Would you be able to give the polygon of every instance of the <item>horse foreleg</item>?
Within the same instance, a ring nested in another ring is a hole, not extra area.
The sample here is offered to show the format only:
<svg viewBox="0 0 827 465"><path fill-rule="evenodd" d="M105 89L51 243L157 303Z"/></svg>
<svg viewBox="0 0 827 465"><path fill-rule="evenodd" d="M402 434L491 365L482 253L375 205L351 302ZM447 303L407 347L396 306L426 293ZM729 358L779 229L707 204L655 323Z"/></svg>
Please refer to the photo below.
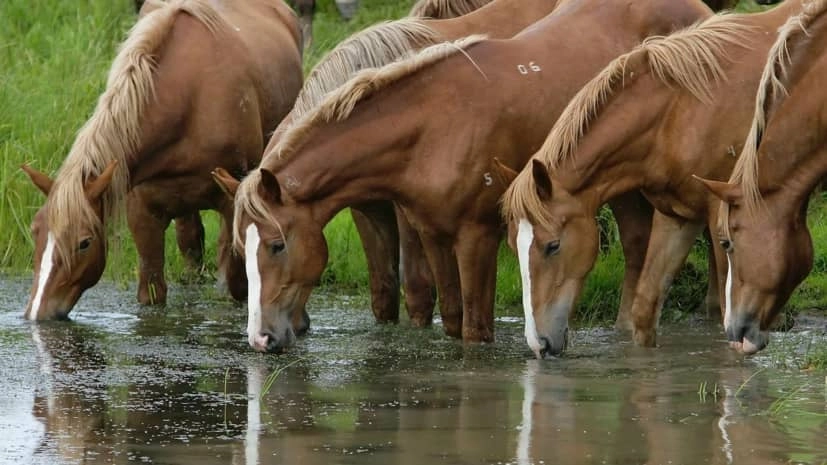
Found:
<svg viewBox="0 0 827 465"><path fill-rule="evenodd" d="M146 305L160 305L166 303L167 287L164 276L164 267L165 259L164 255L165 231L171 219L156 216L142 199L137 188L127 196L127 215L128 225L136 245L139 258L139 281L137 298L140 303Z"/></svg>
<svg viewBox="0 0 827 465"><path fill-rule="evenodd" d="M297 0L295 6L296 12L299 18L299 24L301 32L304 51L308 49L312 43L313 37L313 33L312 29L313 23L313 17L316 9L315 0Z"/></svg>
<svg viewBox="0 0 827 465"><path fill-rule="evenodd" d="M620 241L622 245L625 262L624 281L619 309L615 325L617 329L632 331L633 327L631 311L637 285L644 263L652 225L653 207L638 190L625 194L610 201L609 205L617 222Z"/></svg>
<svg viewBox="0 0 827 465"><path fill-rule="evenodd" d="M377 321L381 323L399 322L399 238L394 208L391 202L370 202L351 208L351 214L360 236L367 261L372 299L372 310Z"/></svg>
<svg viewBox="0 0 827 465"><path fill-rule="evenodd" d="M419 229L421 241L429 264L436 282L440 314L442 319L444 330L447 335L457 338L462 338L463 322L462 299L460 288L460 280L456 257L453 251L452 241L446 237L431 234Z"/></svg>
<svg viewBox="0 0 827 465"><path fill-rule="evenodd" d="M463 324L462 331L463 341L470 342L492 342L494 338L494 313L493 308L496 283L496 273L498 249L501 234L498 229L485 225L474 225L463 228L457 237L455 247L461 282L463 313Z"/></svg>
<svg viewBox="0 0 827 465"><path fill-rule="evenodd" d="M645 261L637 287L632 309L632 316L634 324L633 333L634 342L638 345L649 347L655 346L658 321L666 296L674 278L684 263L694 241L705 225L701 223L691 223L684 220L664 215L656 211L653 218L653 225Z"/></svg>
<svg viewBox="0 0 827 465"><path fill-rule="evenodd" d="M397 207L396 211L400 245L400 264L407 311L411 322L414 326L421 327L429 326L432 322L436 291L434 282L434 278L429 265L418 233L408 221L403 211Z"/></svg>
<svg viewBox="0 0 827 465"><path fill-rule="evenodd" d="M187 268L191 271L197 274L202 271L205 242L205 232L201 217L199 212L196 211L191 214L179 217L174 219L177 245L185 261Z"/></svg>
<svg viewBox="0 0 827 465"><path fill-rule="evenodd" d="M218 281L217 286L222 290L226 289L235 300L242 301L247 298L247 280L243 257L239 254L235 253L232 245L233 241L232 232L233 210L232 202L228 200L220 205L218 209L221 217L221 223L218 241L217 266Z"/></svg>

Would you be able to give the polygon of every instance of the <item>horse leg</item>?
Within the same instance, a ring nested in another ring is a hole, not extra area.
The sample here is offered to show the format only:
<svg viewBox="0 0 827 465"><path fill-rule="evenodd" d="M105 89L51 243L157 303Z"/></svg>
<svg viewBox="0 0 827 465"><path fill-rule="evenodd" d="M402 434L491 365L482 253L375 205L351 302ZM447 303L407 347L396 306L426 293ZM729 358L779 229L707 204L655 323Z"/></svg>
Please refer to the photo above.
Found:
<svg viewBox="0 0 827 465"><path fill-rule="evenodd" d="M501 235L497 227L493 228L487 225L473 225L462 228L458 235L455 245L461 283L463 309L462 330L463 342L494 342L494 312L493 308L496 283L496 274L498 247Z"/></svg>
<svg viewBox="0 0 827 465"><path fill-rule="evenodd" d="M174 219L176 235L176 239L179 250L184 258L187 267L189 271L199 274L203 268L203 261L205 242L205 232L199 211L196 211L191 214L179 217Z"/></svg>
<svg viewBox="0 0 827 465"><path fill-rule="evenodd" d="M399 322L399 238L394 208L391 202L369 202L350 209L351 213L362 243L367 261L372 299L372 310L378 323Z"/></svg>
<svg viewBox="0 0 827 465"><path fill-rule="evenodd" d="M313 26L313 17L316 9L315 0L297 0L295 8L299 19L299 24L302 37L303 49L307 50L312 43L313 37L312 24Z"/></svg>
<svg viewBox="0 0 827 465"><path fill-rule="evenodd" d="M411 322L414 326L421 327L431 326L436 293L433 275L427 261L420 238L418 233L408 221L404 213L400 208L396 208L396 212L400 244L400 264L407 311Z"/></svg>
<svg viewBox="0 0 827 465"><path fill-rule="evenodd" d="M445 333L452 337L461 338L463 325L462 298L460 288L460 279L456 257L453 252L452 241L448 238L419 230L424 251L436 282L439 307Z"/></svg>
<svg viewBox="0 0 827 465"><path fill-rule="evenodd" d="M622 291L619 311L615 325L616 329L632 331L633 327L631 315L631 310L636 288L644 262L652 224L653 207L638 190L621 195L608 203L618 226L619 236L625 260L624 282Z"/></svg>
<svg viewBox="0 0 827 465"><path fill-rule="evenodd" d="M138 189L134 189L127 197L127 215L128 225L136 245L139 258L139 281L137 299L142 305L161 305L166 303L167 291L167 285L164 278L164 255L165 231L171 220L167 218L158 217L151 211L146 203L140 196Z"/></svg>
<svg viewBox="0 0 827 465"><path fill-rule="evenodd" d="M708 255L708 284L707 293L704 302L703 312L709 320L713 318L717 319L721 312L720 288L719 283L721 276L718 270L726 270L726 268L719 268L720 263L715 263L718 259L715 246L716 242L713 238L709 228L703 232L707 240ZM724 256L724 266L726 266L726 260Z"/></svg>
<svg viewBox="0 0 827 465"><path fill-rule="evenodd" d="M657 327L663 305L671 283L685 261L697 236L702 232L705 223L691 223L681 219L667 216L656 211L653 218L653 225L646 257L636 291L635 299L632 306L633 336L635 344L648 347L655 347Z"/></svg>
<svg viewBox="0 0 827 465"><path fill-rule="evenodd" d="M218 241L217 266L218 281L217 286L222 290L226 289L235 300L242 301L247 298L247 280L243 257L234 252L232 231L233 217L233 206L231 201L227 200L221 203L218 208L221 218L221 223Z"/></svg>

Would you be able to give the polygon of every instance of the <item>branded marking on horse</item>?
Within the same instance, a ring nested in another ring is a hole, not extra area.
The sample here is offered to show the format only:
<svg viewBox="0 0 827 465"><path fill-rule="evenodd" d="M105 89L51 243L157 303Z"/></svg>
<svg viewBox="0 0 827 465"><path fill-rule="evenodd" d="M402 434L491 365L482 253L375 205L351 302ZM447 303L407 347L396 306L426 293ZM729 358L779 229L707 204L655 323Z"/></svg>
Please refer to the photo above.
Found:
<svg viewBox="0 0 827 465"><path fill-rule="evenodd" d="M41 262L38 279L38 285L36 293L32 303L32 307L29 316L29 320L36 320L40 308L43 295L49 278L51 274L54 262L53 255L54 254L55 242L53 234L50 231L47 236L47 242Z"/></svg>
<svg viewBox="0 0 827 465"><path fill-rule="evenodd" d="M536 326L533 313L530 270L529 266L530 248L534 239L533 226L525 219L520 219L518 227L517 241L518 259L520 267L522 286L523 304L525 319L525 336L529 346L538 358L540 358L540 344L537 335Z"/></svg>
<svg viewBox="0 0 827 465"><path fill-rule="evenodd" d="M527 64L529 65L519 64L517 65L517 69L519 73L523 75L527 75L531 72L537 73L543 69L532 61Z"/></svg>

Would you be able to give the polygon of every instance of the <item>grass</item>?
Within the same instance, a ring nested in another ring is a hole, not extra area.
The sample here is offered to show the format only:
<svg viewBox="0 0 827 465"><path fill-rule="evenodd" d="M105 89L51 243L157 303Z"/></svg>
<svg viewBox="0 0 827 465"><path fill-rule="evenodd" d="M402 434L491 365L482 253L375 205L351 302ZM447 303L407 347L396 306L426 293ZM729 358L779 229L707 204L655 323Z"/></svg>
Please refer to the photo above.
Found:
<svg viewBox="0 0 827 465"><path fill-rule="evenodd" d="M29 223L43 199L18 167L22 163L29 163L42 171L54 174L67 154L76 133L92 112L96 99L103 89L107 72L118 45L135 19L131 0L36 1L22 0L3 0L0 4L0 167L0 220L4 225L4 233L0 241L0 269L11 275L31 274L33 245L29 232ZM305 69L309 69L327 50L352 33L378 21L400 17L407 13L412 0L362 0L357 16L347 23L339 17L332 1L320 1L314 25L314 43L305 55ZM585 287L578 316L586 324L611 320L618 305L622 281L623 259L612 223L601 213L605 236L609 239ZM333 286L351 292L367 293L367 273L361 245L348 213L336 217L325 230L330 245L330 262L322 280L324 286ZM678 279L668 301L664 319L681 319L698 307L705 293L705 250L700 242ZM497 309L500 314L520 314L520 278L514 254L504 246L499 250L500 264L497 282ZM136 280L137 262L135 249L127 230L120 230L113 239L105 278L131 286ZM822 290L827 282L827 259L819 255L814 271L789 303L792 311L826 306ZM812 202L810 220L817 251L827 250L827 229L822 226L827 210L823 199ZM214 270L218 217L212 213L204 213L208 242L205 256L208 274ZM167 241L167 276L187 276L170 228ZM749 1L738 6L741 11L752 11L757 7Z"/></svg>

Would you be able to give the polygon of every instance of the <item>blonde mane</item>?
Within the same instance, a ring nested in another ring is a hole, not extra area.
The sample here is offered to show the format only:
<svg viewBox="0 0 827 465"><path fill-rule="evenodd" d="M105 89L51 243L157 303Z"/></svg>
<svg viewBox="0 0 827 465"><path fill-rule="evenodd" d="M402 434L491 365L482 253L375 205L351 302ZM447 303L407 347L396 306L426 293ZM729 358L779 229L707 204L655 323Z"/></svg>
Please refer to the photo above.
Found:
<svg viewBox="0 0 827 465"><path fill-rule="evenodd" d="M102 195L103 219L113 223L122 219L128 185L128 161L138 148L141 136L141 118L154 92L153 75L157 60L156 51L161 47L179 12L184 12L198 19L214 34L226 24L205 0L175 0L168 3L159 3L158 8L140 19L130 31L128 37L121 46L109 73L105 91L99 98L94 113L81 129L58 173L46 204L49 230L55 233L57 254L66 266L70 266L69 254L80 240L78 224L86 225L103 234L103 225L86 198L84 189L87 181L100 175L110 163L117 163L110 186Z"/></svg>
<svg viewBox="0 0 827 465"><path fill-rule="evenodd" d="M440 39L439 33L428 26L421 18L407 18L399 20L380 23L365 29L351 36L339 44L324 57L310 72L303 86L291 113L293 120L303 116L323 100L326 95L337 88L362 69L381 67L398 59L408 57L424 45L437 43Z"/></svg>
<svg viewBox="0 0 827 465"><path fill-rule="evenodd" d="M608 97L623 88L626 82L635 79L636 73L627 73L627 66L634 68L636 64L647 61L651 72L663 83L685 89L702 102L710 102L713 83L727 79L719 58L729 59L726 48L732 45L744 47L744 36L751 28L743 23L744 15L731 15L725 14L716 16L667 36L655 36L648 38L631 51L615 59L579 91L561 114L543 145L534 157L553 170L573 154L590 123L599 116ZM509 219L526 218L549 228L551 219L543 215L545 208L534 187L531 169L522 170L502 198L503 215Z"/></svg>
<svg viewBox="0 0 827 465"><path fill-rule="evenodd" d="M447 19L462 16L472 12L491 2L493 0L420 0L412 6L408 16L413 17Z"/></svg>
<svg viewBox="0 0 827 465"><path fill-rule="evenodd" d="M761 203L761 195L758 184L759 167L758 148L762 140L771 103L777 105L787 94L783 79L787 77L787 67L791 60L789 46L794 39L809 35L807 29L819 16L827 12L827 0L813 0L803 6L802 12L789 18L779 30L777 39L770 49L767 62L761 76L755 101L755 112L751 127L741 154L733 170L729 182L742 186L744 204L748 212L754 213L759 210Z"/></svg>
<svg viewBox="0 0 827 465"><path fill-rule="evenodd" d="M307 113L286 130L274 149L262 162L263 167L266 161L269 169L275 169L298 153L297 148L304 143L314 127L324 123L344 120L350 115L357 103L373 95L392 84L431 65L457 53L465 53L464 49L485 39L485 36L475 35L452 42L447 42L431 46L406 59L398 61L380 68L362 70L346 83L327 95L322 102ZM244 212L258 223L278 225L278 221L269 214L266 204L256 192L261 178L260 170L253 170L239 185L235 197L234 244L239 251L243 247L240 226L240 212Z"/></svg>

